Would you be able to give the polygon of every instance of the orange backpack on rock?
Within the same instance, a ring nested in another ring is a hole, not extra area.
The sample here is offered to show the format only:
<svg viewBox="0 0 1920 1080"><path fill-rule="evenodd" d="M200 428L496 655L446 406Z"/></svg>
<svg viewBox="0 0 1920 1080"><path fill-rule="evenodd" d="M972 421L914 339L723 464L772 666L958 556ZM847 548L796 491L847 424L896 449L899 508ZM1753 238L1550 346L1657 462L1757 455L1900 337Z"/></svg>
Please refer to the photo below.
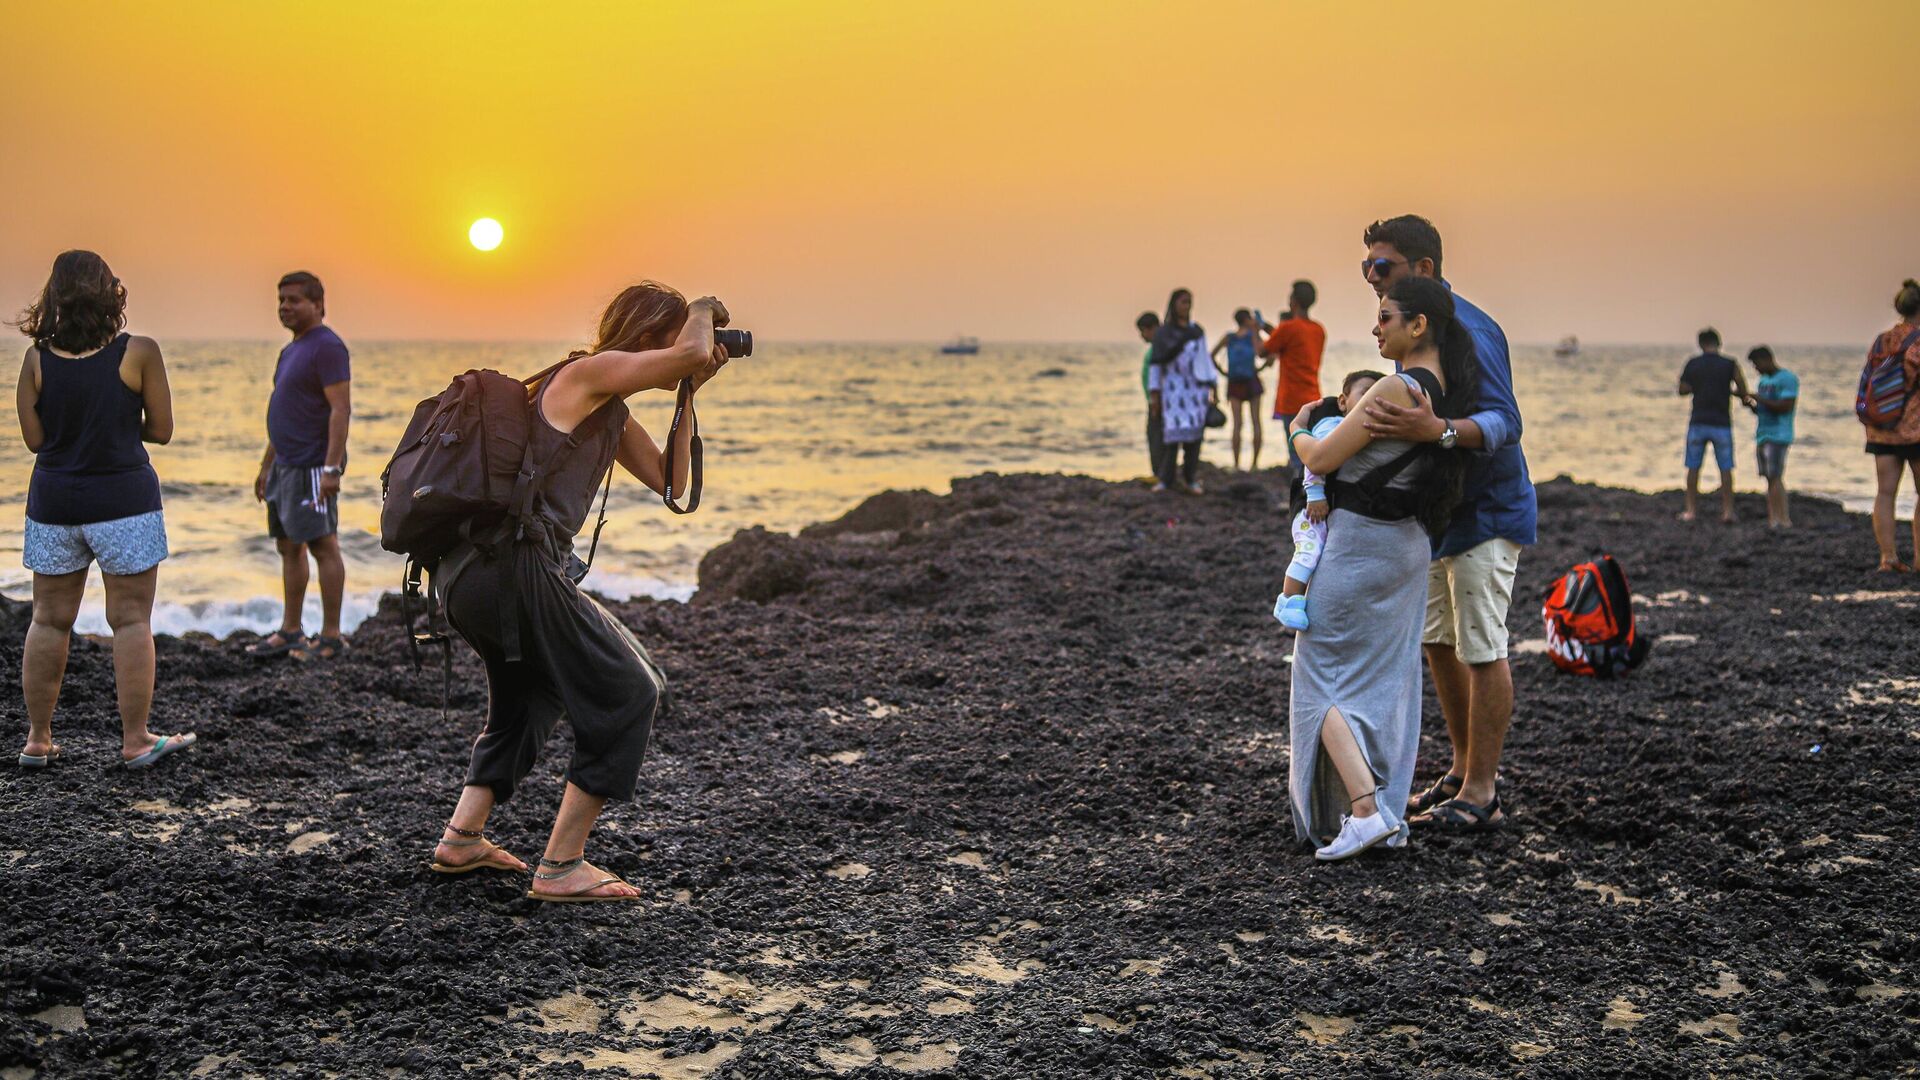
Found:
<svg viewBox="0 0 1920 1080"><path fill-rule="evenodd" d="M1542 607L1548 651L1555 665L1562 671L1605 679L1621 675L1643 664L1650 649L1650 641L1636 634L1630 590L1624 572L1611 556L1603 554L1592 561L1577 565L1553 584Z"/></svg>

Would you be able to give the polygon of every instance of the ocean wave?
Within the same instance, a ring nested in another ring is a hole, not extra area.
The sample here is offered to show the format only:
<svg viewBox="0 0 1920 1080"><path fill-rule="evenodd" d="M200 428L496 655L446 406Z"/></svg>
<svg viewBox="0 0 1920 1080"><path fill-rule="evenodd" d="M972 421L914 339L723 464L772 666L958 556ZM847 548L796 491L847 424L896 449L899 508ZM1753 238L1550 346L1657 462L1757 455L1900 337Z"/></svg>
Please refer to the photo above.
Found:
<svg viewBox="0 0 1920 1080"><path fill-rule="evenodd" d="M242 630L264 635L279 627L284 604L280 597L258 596L241 600L155 601L151 622L154 633L179 636L193 631L221 638ZM643 597L684 602L696 591L693 585L672 582L655 577L595 571L584 584L587 590L616 601ZM341 629L348 634L378 611L380 600L391 589L348 593L342 600ZM91 595L75 624L75 632L90 635L111 635L102 605ZM303 608L302 624L310 634L322 626L321 605L317 595L311 588Z"/></svg>

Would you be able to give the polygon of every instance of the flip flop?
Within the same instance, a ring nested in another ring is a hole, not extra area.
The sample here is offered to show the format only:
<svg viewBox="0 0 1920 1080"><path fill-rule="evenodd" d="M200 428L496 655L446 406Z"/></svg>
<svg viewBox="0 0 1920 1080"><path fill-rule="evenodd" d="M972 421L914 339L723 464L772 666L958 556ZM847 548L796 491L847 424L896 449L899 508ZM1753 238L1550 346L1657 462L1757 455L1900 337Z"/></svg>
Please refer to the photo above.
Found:
<svg viewBox="0 0 1920 1080"><path fill-rule="evenodd" d="M595 890L610 884L629 884L616 875L609 875L585 888L571 893L556 894L542 893L530 889L526 897L537 901L559 903L627 902L642 900L643 895L589 895ZM539 860L541 868L555 868L553 872L535 872L534 877L541 880L556 880L566 877L586 860L582 857L558 863L543 858Z"/></svg>
<svg viewBox="0 0 1920 1080"><path fill-rule="evenodd" d="M161 736L150 750L133 758L123 761L123 767L130 770L140 770L150 768L163 758L173 753L191 748L197 741L197 735L193 733Z"/></svg>
<svg viewBox="0 0 1920 1080"><path fill-rule="evenodd" d="M54 761L60 758L62 751L60 747L54 745L46 755L30 755L23 753L18 756L18 764L21 769L45 769Z"/></svg>
<svg viewBox="0 0 1920 1080"><path fill-rule="evenodd" d="M296 661L331 660L343 655L347 652L349 647L343 636L315 636L290 649L289 655Z"/></svg>
<svg viewBox="0 0 1920 1080"><path fill-rule="evenodd" d="M441 839L439 845L454 848L470 847L486 844L489 849L480 856L468 862L457 864L445 863L436 858L430 863L429 869L437 874L458 875L484 869L494 869L509 872L519 872L521 867L494 861L494 855L507 855L504 850L486 840L481 833L460 829L449 825L448 830L458 834L462 839L451 840Z"/></svg>
<svg viewBox="0 0 1920 1080"><path fill-rule="evenodd" d="M295 631L290 634L284 631L275 631L244 649L247 655L258 658L269 658L283 655L305 644L307 639L303 631ZM282 639L278 645L271 642L274 636Z"/></svg>

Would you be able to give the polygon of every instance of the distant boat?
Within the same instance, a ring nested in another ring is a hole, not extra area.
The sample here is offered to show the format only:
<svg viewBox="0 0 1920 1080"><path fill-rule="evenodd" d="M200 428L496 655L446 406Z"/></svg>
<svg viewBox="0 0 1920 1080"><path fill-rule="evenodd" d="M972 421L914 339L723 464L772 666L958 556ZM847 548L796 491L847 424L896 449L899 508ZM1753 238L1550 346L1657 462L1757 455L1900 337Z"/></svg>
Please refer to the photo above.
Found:
<svg viewBox="0 0 1920 1080"><path fill-rule="evenodd" d="M975 337L962 335L941 346L941 354L954 355L973 355L978 353L980 349L979 339Z"/></svg>
<svg viewBox="0 0 1920 1080"><path fill-rule="evenodd" d="M1553 355L1562 358L1574 357L1580 353L1580 346L1577 337L1573 335L1567 335L1553 348Z"/></svg>

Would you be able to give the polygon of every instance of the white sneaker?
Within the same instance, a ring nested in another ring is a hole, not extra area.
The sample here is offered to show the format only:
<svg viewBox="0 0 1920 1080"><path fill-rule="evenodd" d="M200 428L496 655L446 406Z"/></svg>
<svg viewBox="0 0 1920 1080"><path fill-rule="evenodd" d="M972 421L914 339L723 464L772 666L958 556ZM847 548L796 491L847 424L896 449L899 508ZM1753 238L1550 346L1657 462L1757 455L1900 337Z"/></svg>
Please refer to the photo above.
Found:
<svg viewBox="0 0 1920 1080"><path fill-rule="evenodd" d="M1330 844L1315 851L1316 858L1323 861L1336 861L1352 857L1385 840L1399 835L1400 830L1387 824L1383 815L1377 813L1365 818L1346 816L1342 818L1342 826L1339 834Z"/></svg>

